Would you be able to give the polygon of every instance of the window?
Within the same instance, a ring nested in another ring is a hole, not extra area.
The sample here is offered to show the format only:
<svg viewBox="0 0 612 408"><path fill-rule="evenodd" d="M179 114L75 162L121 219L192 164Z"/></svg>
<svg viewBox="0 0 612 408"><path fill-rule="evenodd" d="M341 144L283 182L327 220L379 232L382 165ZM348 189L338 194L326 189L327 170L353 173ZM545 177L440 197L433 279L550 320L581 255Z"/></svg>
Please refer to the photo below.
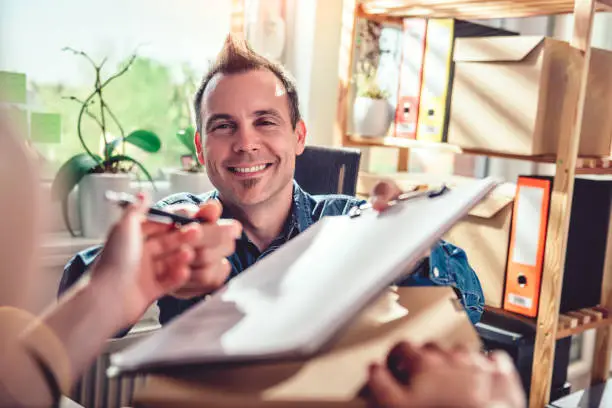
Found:
<svg viewBox="0 0 612 408"><path fill-rule="evenodd" d="M178 130L192 123L191 112L192 95L204 72L221 47L230 27L231 2L214 0L107 0L103 2L82 0L0 0L0 70L5 74L25 74L27 91L25 100L12 107L27 117L31 135L35 125L41 121L41 114L58 114L61 121L61 141L49 136L45 143L33 143L43 158L46 178L52 178L61 164L74 154L82 152L77 133L77 119L81 105L70 97L81 100L94 90L95 71L85 57L61 49L67 47L86 52L96 64L106 60L101 71L104 79L123 67L134 53L136 57L130 70L103 89L104 98L124 130L147 129L156 133L163 142L159 153L149 155L127 146L128 153L141 160L152 174L159 175L162 169L180 167L180 155L187 153L175 137ZM104 137L93 119L87 116L83 121L83 137L91 150L99 151ZM106 114L107 137L117 137L121 132L111 116ZM93 105L88 109L101 120L100 107ZM55 123L52 116L42 116L42 124ZM50 132L52 127L42 127Z"/></svg>

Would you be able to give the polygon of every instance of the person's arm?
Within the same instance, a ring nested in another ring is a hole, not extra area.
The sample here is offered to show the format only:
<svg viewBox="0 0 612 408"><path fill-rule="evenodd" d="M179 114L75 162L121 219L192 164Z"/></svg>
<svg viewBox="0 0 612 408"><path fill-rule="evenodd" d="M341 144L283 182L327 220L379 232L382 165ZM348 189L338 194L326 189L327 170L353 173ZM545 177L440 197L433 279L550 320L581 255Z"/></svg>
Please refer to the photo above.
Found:
<svg viewBox="0 0 612 408"><path fill-rule="evenodd" d="M84 287L75 287L40 317L33 320L23 332L18 341L12 343L15 350L11 365L17 368L9 377L10 385L0 387L0 394L13 395L16 401L28 401L25 405L48 406L57 395L56 388L66 393L70 386L91 363L101 351L106 340L121 327L135 323L157 298L182 286L189 279L189 266L195 255L191 245L201 239L201 232L196 224L179 229L160 224L142 223L146 205L142 204L127 210L121 220L112 230L102 252L93 267L91 280Z"/></svg>
<svg viewBox="0 0 612 408"><path fill-rule="evenodd" d="M68 394L71 386L102 351L107 339L118 330L125 318L118 306L123 302L115 297L117 293L109 283L94 283L72 289L62 297L57 305L47 311L43 316L29 318L30 322L10 351L10 362L2 362L11 366L11 370L5 377L7 392L11 397L10 406L53 406L60 394Z"/></svg>

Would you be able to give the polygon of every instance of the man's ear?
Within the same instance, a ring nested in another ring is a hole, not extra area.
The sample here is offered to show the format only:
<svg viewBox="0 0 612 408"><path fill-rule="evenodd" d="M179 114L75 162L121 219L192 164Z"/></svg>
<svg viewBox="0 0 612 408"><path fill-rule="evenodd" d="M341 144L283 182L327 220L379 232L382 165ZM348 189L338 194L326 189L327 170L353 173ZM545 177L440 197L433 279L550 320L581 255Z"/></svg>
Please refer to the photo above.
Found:
<svg viewBox="0 0 612 408"><path fill-rule="evenodd" d="M302 154L304 150L306 137L307 135L307 131L305 123L302 119L296 125L295 133L297 137L296 155L300 155Z"/></svg>
<svg viewBox="0 0 612 408"><path fill-rule="evenodd" d="M203 147L203 143L201 135L199 131L195 131L194 143L196 148L197 156L198 160L201 165L204 165L205 163Z"/></svg>

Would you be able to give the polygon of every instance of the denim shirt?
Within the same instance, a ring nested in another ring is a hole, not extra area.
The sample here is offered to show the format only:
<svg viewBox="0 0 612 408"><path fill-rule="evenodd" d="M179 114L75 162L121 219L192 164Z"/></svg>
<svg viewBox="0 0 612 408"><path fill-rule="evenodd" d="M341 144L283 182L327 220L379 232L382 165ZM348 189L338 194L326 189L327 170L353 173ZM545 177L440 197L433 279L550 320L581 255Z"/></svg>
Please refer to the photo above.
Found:
<svg viewBox="0 0 612 408"><path fill-rule="evenodd" d="M339 195L325 195L313 196L303 191L294 180L292 209L281 234L264 251L260 251L249 239L244 232L236 244L236 252L227 258L233 268L228 279L233 278L261 259L266 256L325 216L346 215L352 207L362 204L364 201L352 197ZM449 243L440 240L431 250L430 257L419 264L414 272L395 283L401 286L424 286L429 285L454 287L473 324L480 320L484 305L484 296L478 279L473 269L469 266L465 252ZM66 265L60 286L60 294L75 282L93 262L102 247L97 246L78 253ZM160 311L160 323L163 325L205 297L202 296L186 300L167 296L157 300ZM213 191L202 195L183 193L173 195L156 204L160 208L170 205L190 203L197 205L211 199L218 199L218 191ZM233 218L225 206L221 218Z"/></svg>

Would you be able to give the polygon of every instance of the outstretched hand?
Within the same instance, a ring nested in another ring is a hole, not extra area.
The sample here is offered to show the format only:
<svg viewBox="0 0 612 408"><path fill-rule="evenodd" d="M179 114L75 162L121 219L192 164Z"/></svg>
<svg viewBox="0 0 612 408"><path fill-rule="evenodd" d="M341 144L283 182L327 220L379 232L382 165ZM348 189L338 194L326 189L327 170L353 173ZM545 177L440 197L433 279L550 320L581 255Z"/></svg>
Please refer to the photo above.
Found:
<svg viewBox="0 0 612 408"><path fill-rule="evenodd" d="M388 408L436 407L479 408L495 407L516 408L523 408L527 405L524 392L517 373L509 356L503 352L493 352L490 356L460 348L446 351L432 343L419 347L404 342L395 346L389 353L386 366L375 364L370 367L368 386L370 401L374 406Z"/></svg>
<svg viewBox="0 0 612 408"><path fill-rule="evenodd" d="M110 307L117 307L124 325L135 323L156 299L181 287L190 277L189 264L193 261L195 254L192 245L201 238L201 232L197 225L189 225L179 229L166 224L144 221L146 212L148 207L143 197L139 196L140 201L125 210L122 217L110 231L102 252L92 271L92 284L97 285L105 290L111 289L109 295L111 299L106 299Z"/></svg>

